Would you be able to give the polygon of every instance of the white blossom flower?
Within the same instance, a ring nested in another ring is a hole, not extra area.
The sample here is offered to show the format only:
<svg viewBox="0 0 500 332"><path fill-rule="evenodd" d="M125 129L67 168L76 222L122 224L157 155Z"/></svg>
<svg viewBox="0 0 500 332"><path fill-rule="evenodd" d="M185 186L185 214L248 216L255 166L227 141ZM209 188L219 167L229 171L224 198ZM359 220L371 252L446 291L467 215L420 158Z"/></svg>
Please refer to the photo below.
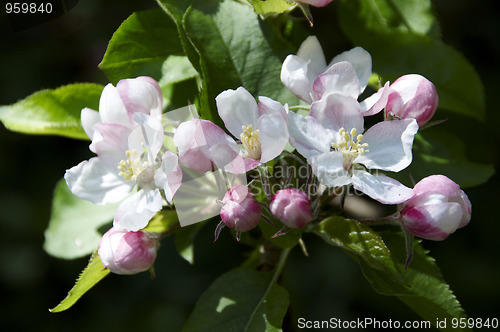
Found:
<svg viewBox="0 0 500 332"><path fill-rule="evenodd" d="M302 44L297 55L289 55L283 63L281 73L281 80L286 87L299 98L310 104L322 98L325 94L334 93L352 97L357 99L366 88L371 75L372 61L370 54L361 47L356 47L334 57L331 62L327 65L321 45L315 36L309 36ZM361 109L364 115L372 115L381 111L387 102L389 82L384 87L361 103Z"/></svg>
<svg viewBox="0 0 500 332"><path fill-rule="evenodd" d="M82 123L86 132L92 140L90 150L98 155L66 171L65 179L71 191L77 196L97 204L115 203L122 201L115 214L114 227L134 231L144 228L149 221L162 207L162 191L167 201L171 202L173 195L180 185L182 176L176 155L168 151L160 154L163 143L163 129L161 123L161 93L156 82L148 77L120 81L115 89L111 84L105 88L101 96L99 113L88 109L82 110ZM136 187L140 189L130 196Z"/></svg>
<svg viewBox="0 0 500 332"><path fill-rule="evenodd" d="M329 187L338 187L352 184L354 188L366 194L372 198L384 204L395 204L403 202L413 196L413 191L390 177L379 174L371 174L371 169L397 172L405 168L411 163L412 157L411 150L415 133L418 129L418 125L414 119L401 120L377 123L363 134L364 126L363 116L358 103L354 98L336 94L330 94L311 105L310 116L303 117L290 111L290 142L307 160L321 183Z"/></svg>
<svg viewBox="0 0 500 332"><path fill-rule="evenodd" d="M288 105L283 106L278 102L266 97L259 97L259 105L251 94L244 87L240 87L236 90L226 90L219 94L216 99L219 114L229 132L241 140L242 146L246 157L265 163L280 155L288 141L289 136L287 127L288 115Z"/></svg>

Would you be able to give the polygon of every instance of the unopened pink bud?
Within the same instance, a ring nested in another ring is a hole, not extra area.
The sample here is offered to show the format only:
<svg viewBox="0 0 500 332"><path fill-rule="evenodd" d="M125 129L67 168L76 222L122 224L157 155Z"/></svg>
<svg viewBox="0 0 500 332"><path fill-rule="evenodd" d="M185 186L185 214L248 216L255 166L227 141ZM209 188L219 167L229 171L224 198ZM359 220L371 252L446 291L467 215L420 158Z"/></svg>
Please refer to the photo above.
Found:
<svg viewBox="0 0 500 332"><path fill-rule="evenodd" d="M98 253L103 264L107 268L112 272L118 274L134 274L148 270L155 261L158 246L156 238L146 232L140 231L131 231L116 229L113 226L109 231L105 233L101 239L99 246Z"/></svg>
<svg viewBox="0 0 500 332"><path fill-rule="evenodd" d="M249 231L257 226L260 220L261 214L261 207L253 197L253 193L244 185L236 185L227 191L222 201L223 205L220 214L222 220L226 226L239 232Z"/></svg>
<svg viewBox="0 0 500 332"><path fill-rule="evenodd" d="M443 175L433 175L423 179L415 185L414 189L415 195L403 204L400 213L400 219L406 229L419 237L431 240L444 240L457 229L463 227L468 224L471 218L471 204L466 194L460 189L459 185Z"/></svg>
<svg viewBox="0 0 500 332"><path fill-rule="evenodd" d="M402 76L390 85L390 92L386 108L387 116L402 119L413 118L417 120L418 125L421 126L429 121L435 113L438 106L439 98L434 84L421 75L413 74Z"/></svg>
<svg viewBox="0 0 500 332"><path fill-rule="evenodd" d="M291 228L301 228L308 224L312 219L311 202L308 196L303 192L295 188L291 188L289 189L284 189L277 191L271 200L270 207L272 214L285 225Z"/></svg>

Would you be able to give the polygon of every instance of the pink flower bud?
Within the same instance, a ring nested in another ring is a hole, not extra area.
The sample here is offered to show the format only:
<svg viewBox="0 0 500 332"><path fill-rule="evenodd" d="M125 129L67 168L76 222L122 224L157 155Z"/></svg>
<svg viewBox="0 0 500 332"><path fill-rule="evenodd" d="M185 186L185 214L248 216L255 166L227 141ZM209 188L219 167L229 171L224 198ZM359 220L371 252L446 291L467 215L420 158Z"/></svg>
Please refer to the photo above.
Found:
<svg viewBox="0 0 500 332"><path fill-rule="evenodd" d="M399 119L414 118L420 127L431 119L437 109L439 100L436 88L431 81L420 75L413 74L402 76L390 85L390 92L386 108L387 116L394 117Z"/></svg>
<svg viewBox="0 0 500 332"><path fill-rule="evenodd" d="M248 231L256 227L260 220L261 214L261 207L253 197L253 193L244 185L236 185L227 191L222 201L223 205L220 214L222 220L226 226L239 232L243 232Z"/></svg>
<svg viewBox="0 0 500 332"><path fill-rule="evenodd" d="M400 219L406 229L419 237L431 240L443 240L457 229L463 227L469 223L471 216L471 204L466 194L460 189L459 185L443 175L433 175L423 179L415 185L414 189L415 195L403 204L400 213Z"/></svg>
<svg viewBox="0 0 500 332"><path fill-rule="evenodd" d="M98 253L103 264L107 268L112 272L118 274L134 274L148 270L154 262L158 248L157 239L148 233L141 231L130 231L117 229L113 227L105 233L101 239L99 246Z"/></svg>
<svg viewBox="0 0 500 332"><path fill-rule="evenodd" d="M277 191L271 200L270 207L272 214L284 224L291 228L301 228L308 224L312 219L311 203L309 197L303 192L295 188L291 188L289 189L284 189Z"/></svg>
<svg viewBox="0 0 500 332"><path fill-rule="evenodd" d="M334 0L295 0L295 2L297 2L311 5L317 7L323 7L333 1Z"/></svg>

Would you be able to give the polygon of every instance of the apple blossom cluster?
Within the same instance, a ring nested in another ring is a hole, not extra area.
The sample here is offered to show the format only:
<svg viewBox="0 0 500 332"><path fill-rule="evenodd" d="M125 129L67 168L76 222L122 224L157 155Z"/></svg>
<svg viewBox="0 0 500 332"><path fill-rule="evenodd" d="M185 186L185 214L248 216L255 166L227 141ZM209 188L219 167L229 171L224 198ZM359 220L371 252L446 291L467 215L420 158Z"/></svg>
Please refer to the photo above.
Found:
<svg viewBox="0 0 500 332"><path fill-rule="evenodd" d="M66 171L65 178L69 188L77 196L97 204L120 202L113 221L113 226L102 238L98 252L103 264L114 273L129 274L146 270L154 263L159 235L141 231L164 206L175 208L174 196L183 185L183 175L190 170L205 174L218 169L230 174L260 174L249 185L230 183L224 196L216 200L220 207L220 222L215 231L216 240L224 226L234 230L238 241L242 232L250 231L263 220L277 226L276 236L285 236L290 229L304 228L318 219L323 204L331 204L331 200L322 200L323 195L339 195L339 188L353 188L380 203L398 205L397 215L391 217L409 232L425 239L442 240L470 221L471 205L466 195L455 182L442 175L431 176L422 180L412 189L382 172L399 172L411 165L413 140L418 130L432 118L438 106L438 94L433 84L421 75L404 75L391 84L387 83L370 96L360 101L372 74L370 53L358 46L337 56L328 65L317 37L309 37L304 41L296 55L289 55L283 62L280 81L303 102L292 107L261 95L257 100L243 87L223 91L216 98L217 110L225 129L212 122L194 117L177 125L170 131L165 129L161 90L157 82L147 77L123 80L114 87L110 84L103 90L98 111L83 109L81 115L83 128L91 140L90 149L96 156ZM308 169L304 186L291 186L290 177L275 179L268 171L277 161L290 157ZM382 121L368 127L364 118L383 112ZM172 137L174 149L170 151L164 141ZM330 1L307 1L311 4L324 5ZM262 193L256 194L251 188L261 189ZM313 185L320 189L311 191Z"/></svg>

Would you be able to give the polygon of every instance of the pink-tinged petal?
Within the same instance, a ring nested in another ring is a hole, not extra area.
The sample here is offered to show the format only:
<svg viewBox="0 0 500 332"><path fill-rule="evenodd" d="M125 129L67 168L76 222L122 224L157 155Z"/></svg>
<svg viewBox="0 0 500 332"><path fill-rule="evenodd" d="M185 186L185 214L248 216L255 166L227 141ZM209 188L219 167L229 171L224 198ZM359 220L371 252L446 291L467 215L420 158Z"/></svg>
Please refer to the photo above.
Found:
<svg viewBox="0 0 500 332"><path fill-rule="evenodd" d="M351 63L344 61L336 63L330 67L323 73L319 75L313 84L313 89L318 99L321 99L323 95L331 93L339 94L357 99L359 94L359 85L357 76Z"/></svg>
<svg viewBox="0 0 500 332"><path fill-rule="evenodd" d="M135 122L139 124L131 133L128 138L128 145L130 150L134 149L137 151L142 152L145 148L148 153L148 159L149 163L153 163L163 144L164 133L162 123L153 117L142 113L135 113L133 117Z"/></svg>
<svg viewBox="0 0 500 332"><path fill-rule="evenodd" d="M122 160L127 159L126 152L128 149L128 136L130 132L129 128L118 124L104 123L99 123L95 125L94 130L93 140L90 146L89 145L90 150L97 154L100 160L110 168L117 167L119 162Z"/></svg>
<svg viewBox="0 0 500 332"><path fill-rule="evenodd" d="M283 105L280 103L270 98L261 96L259 98L258 108L258 112L259 116L261 116L267 114L279 114L288 124L288 112L289 114L288 106L287 104Z"/></svg>
<svg viewBox="0 0 500 332"><path fill-rule="evenodd" d="M289 136L290 143L300 154L306 158L308 158L314 155L325 153L330 151L332 142L334 137L332 133L324 128L320 122L315 118L308 116L304 117L293 112L289 112L289 127L288 127L290 138Z"/></svg>
<svg viewBox="0 0 500 332"><path fill-rule="evenodd" d="M130 231L137 231L147 226L152 217L159 211L162 209L162 198L159 189L151 190L144 188L136 193L124 200L117 209L113 223L113 227Z"/></svg>
<svg viewBox="0 0 500 332"><path fill-rule="evenodd" d="M318 120L322 125L324 127L331 130L336 133L343 127L348 132L355 127L359 133L363 132L364 122L363 116L361 112L359 104L356 99L338 94L329 94L324 96L321 100L314 102L311 106L310 111L310 115Z"/></svg>
<svg viewBox="0 0 500 332"><path fill-rule="evenodd" d="M412 189L405 186L396 180L384 175L373 175L366 171L362 170L354 170L353 172L352 181L354 188L364 193L373 199L378 201L383 204L399 204L409 199L414 196L414 192Z"/></svg>
<svg viewBox="0 0 500 332"><path fill-rule="evenodd" d="M414 190L417 195L423 195L431 193L440 193L438 194L451 197L455 196L459 196L461 192L460 186L456 183L447 177L443 175L431 175L421 180L414 186Z"/></svg>
<svg viewBox="0 0 500 332"><path fill-rule="evenodd" d="M302 43L297 53L298 57L304 60L308 63L307 71L308 79L311 83L326 69L326 62L323 50L320 43L316 36L308 36Z"/></svg>
<svg viewBox="0 0 500 332"><path fill-rule="evenodd" d="M358 78L359 86L358 96L365 90L372 72L372 60L371 56L367 51L360 47L356 47L348 51L342 53L333 58L329 65L330 66L336 63L344 61L350 62L355 71Z"/></svg>
<svg viewBox="0 0 500 332"><path fill-rule="evenodd" d="M375 93L370 96L360 103L361 111L362 109L363 116L370 116L378 113L387 106L388 98L390 93L389 82L385 82L387 83Z"/></svg>
<svg viewBox="0 0 500 332"><path fill-rule="evenodd" d="M169 151L167 151L162 157L161 167L156 170L154 177L155 185L164 191L166 200L170 203L172 203L172 199L176 192L179 188L182 182L182 171L179 165L177 155Z"/></svg>
<svg viewBox="0 0 500 332"><path fill-rule="evenodd" d="M354 161L354 163L360 163L371 169L378 169L396 172L400 171L410 165L412 158L412 146L414 137L418 130L418 125L414 119L406 119L404 120L385 121L376 124L369 129L363 136L362 143L367 143L369 152L359 156Z"/></svg>
<svg viewBox="0 0 500 332"><path fill-rule="evenodd" d="M280 77L283 84L295 95L302 100L310 104L314 101L311 95L312 85L317 76L312 75L308 73L308 61L294 55L289 55L283 63Z"/></svg>
<svg viewBox="0 0 500 332"><path fill-rule="evenodd" d="M234 142L231 144L225 142L212 145L208 151L211 159L217 167L227 172L235 174L242 174L247 172L253 169L261 164L261 162L250 158L246 158L241 155L241 152L237 144Z"/></svg>
<svg viewBox="0 0 500 332"><path fill-rule="evenodd" d="M317 7L323 7L327 5L328 4L334 0L294 0L297 2L308 4Z"/></svg>
<svg viewBox="0 0 500 332"><path fill-rule="evenodd" d="M100 117L99 112L96 111L88 108L84 108L81 112L81 120L82 126L84 130L88 137L92 140L93 138L94 130L94 126L101 121Z"/></svg>
<svg viewBox="0 0 500 332"><path fill-rule="evenodd" d="M342 154L336 151L332 151L318 155L315 155L307 159L308 163L311 165L313 172L321 183L326 186L334 188L343 186L352 183L352 176L343 168L343 158Z"/></svg>
<svg viewBox="0 0 500 332"><path fill-rule="evenodd" d="M240 87L236 90L225 90L216 97L216 102L219 114L229 132L239 139L240 135L242 132L242 126L247 126L252 125L254 128L258 117L258 110L257 103L253 96L248 91L242 87Z"/></svg>
<svg viewBox="0 0 500 332"><path fill-rule="evenodd" d="M96 157L86 160L66 171L64 178L68 186L72 193L81 198L96 204L100 204L115 203L123 199L129 195L134 183L127 181L122 177L118 176L118 172L117 168L111 169L104 164Z"/></svg>
<svg viewBox="0 0 500 332"><path fill-rule="evenodd" d="M287 124L286 122L280 114L267 114L260 117L259 118L256 125L260 135L261 145L261 156L260 160L262 163L266 163L281 154L289 139Z"/></svg>
<svg viewBox="0 0 500 332"><path fill-rule="evenodd" d="M178 147L180 162L188 167L203 173L212 169L214 165L211 160L209 150L212 145L224 142L228 144L235 144L233 139L228 135L219 127L211 122L206 120L193 119L180 124L175 133L173 138L174 144Z"/></svg>
<svg viewBox="0 0 500 332"><path fill-rule="evenodd" d="M134 113L138 112L153 116L155 118L159 121L161 121L161 116L163 109L162 102L163 100L160 87L156 81L149 77L139 77L135 79L126 79L119 81L116 88L120 96L127 111L130 122L132 120Z"/></svg>
<svg viewBox="0 0 500 332"><path fill-rule="evenodd" d="M459 227L459 223L463 216L463 212L462 209L458 203L446 203L442 204L436 204L424 205L408 209L401 219L405 227L412 233L422 238L439 241L445 239Z"/></svg>
<svg viewBox="0 0 500 332"><path fill-rule="evenodd" d="M103 90L100 100L99 105L99 112L102 123L120 124L131 129L131 120L129 116L126 108L117 89L112 84L108 84Z"/></svg>

